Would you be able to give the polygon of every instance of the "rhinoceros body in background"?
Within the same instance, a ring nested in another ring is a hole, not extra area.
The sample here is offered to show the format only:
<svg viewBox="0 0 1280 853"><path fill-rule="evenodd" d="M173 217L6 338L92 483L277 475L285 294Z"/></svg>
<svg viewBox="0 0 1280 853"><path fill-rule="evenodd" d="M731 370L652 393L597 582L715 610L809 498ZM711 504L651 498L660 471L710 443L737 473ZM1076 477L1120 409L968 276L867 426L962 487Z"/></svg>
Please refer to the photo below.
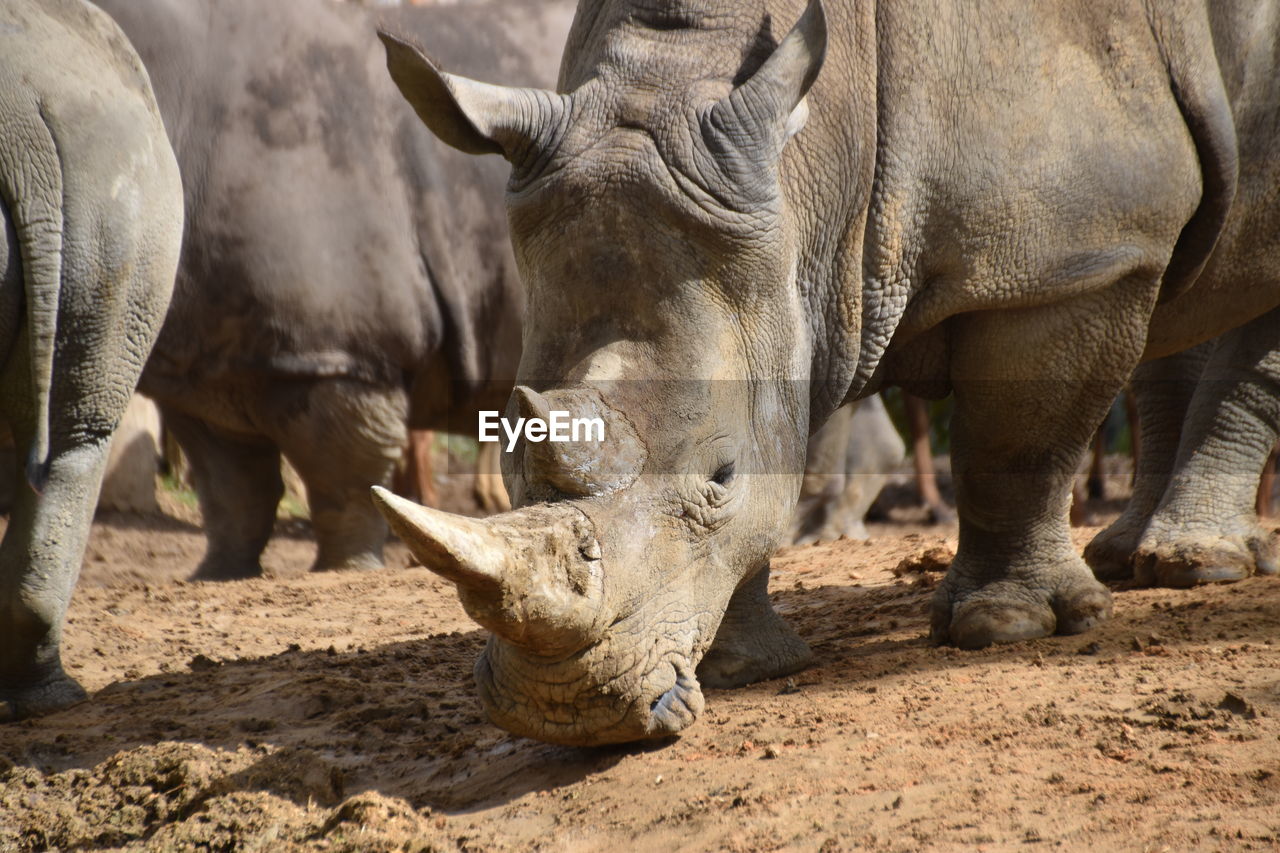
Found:
<svg viewBox="0 0 1280 853"><path fill-rule="evenodd" d="M82 0L8 0L0 6L0 349L5 354L0 380L0 403L28 478L19 485L0 553L0 720L47 712L82 699L84 691L62 668L59 648L64 614L78 573L114 428L123 414L163 317L172 290L182 228L182 196L178 172L143 66L109 17Z"/></svg>
<svg viewBox="0 0 1280 853"><path fill-rule="evenodd" d="M841 407L809 440L804 473L789 540L796 545L847 538L862 539L869 537L863 520L881 490L905 457L905 445L891 421L879 396Z"/></svg>
<svg viewBox="0 0 1280 853"><path fill-rule="evenodd" d="M969 647L1087 629L1109 615L1112 599L1072 546L1067 524L1070 483L1084 448L1133 368L1240 327L1222 353L1216 394L1192 403L1182 445L1205 457L1187 487L1211 498L1224 463L1255 479L1275 432L1276 396L1239 378L1277 381L1264 315L1280 303L1280 80L1275 73L1277 4L1073 0L1063 3L836 0L745 0L585 0L578 10L555 93L486 86L443 72L410 45L386 35L389 69L415 110L442 138L470 152L501 152L512 164L507 206L529 301L516 403L523 409L571 408L596 413L612 426L607 442L586 458L582 448L524 444L507 461L515 512L478 523L380 498L425 562L456 582L467 612L495 633L476 669L482 699L496 723L537 738L579 744L665 736L688 726L704 705L699 685L728 686L792 671L809 659L806 647L771 609L766 593L768 556L786 530L801 478L806 436L842 403L893 383L928 397L955 391L952 448L960 527L959 551L933 602L933 639ZM1198 535L1225 536L1221 518Z"/></svg>
<svg viewBox="0 0 1280 853"><path fill-rule="evenodd" d="M528 0L370 10L318 0L101 0L133 41L152 76L162 114L183 172L188 223L173 305L141 383L188 456L205 523L209 547L196 576L224 578L257 574L281 494L280 453L289 459L305 483L318 545L316 569L381 566L385 524L367 499L370 484L386 483L404 444L406 426L474 430L476 408L500 408L509 392L519 350L519 322L523 304L500 199L506 174L502 164L469 158L440 143L417 121L387 78L375 30L380 20L440 44L457 67L504 73L537 85L550 83L572 14L568 2Z"/></svg>

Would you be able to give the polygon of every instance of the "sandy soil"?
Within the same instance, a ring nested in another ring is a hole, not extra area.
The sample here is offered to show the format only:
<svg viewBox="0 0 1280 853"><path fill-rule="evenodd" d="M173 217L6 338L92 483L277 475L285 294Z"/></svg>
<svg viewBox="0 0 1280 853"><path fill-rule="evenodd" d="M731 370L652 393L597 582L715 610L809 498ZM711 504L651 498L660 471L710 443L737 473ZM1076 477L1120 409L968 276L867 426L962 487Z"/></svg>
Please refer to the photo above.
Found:
<svg viewBox="0 0 1280 853"><path fill-rule="evenodd" d="M924 607L955 542L949 529L875 525L873 540L783 550L774 561L773 598L817 651L818 664L795 678L709 694L706 716L677 741L595 751L554 747L506 735L482 718L469 670L484 641L446 586L392 545L389 571L309 575L312 547L306 522L284 522L266 557L268 578L234 583L185 583L203 548L191 518L120 516L98 520L67 628L67 665L95 694L91 701L48 718L0 727L0 849L431 850L549 849L562 850L914 850L927 848L1156 850L1274 848L1280 834L1280 581L1263 579L1190 591L1117 590L1115 621L1087 637L1060 637L974 653L927 645ZM1081 546L1097 528L1077 531Z"/></svg>

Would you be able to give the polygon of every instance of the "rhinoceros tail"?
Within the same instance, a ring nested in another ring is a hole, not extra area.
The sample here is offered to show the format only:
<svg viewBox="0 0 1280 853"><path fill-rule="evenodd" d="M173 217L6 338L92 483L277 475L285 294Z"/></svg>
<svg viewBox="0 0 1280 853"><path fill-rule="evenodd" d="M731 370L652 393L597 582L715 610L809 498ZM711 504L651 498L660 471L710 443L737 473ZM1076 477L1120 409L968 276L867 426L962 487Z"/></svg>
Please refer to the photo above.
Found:
<svg viewBox="0 0 1280 853"><path fill-rule="evenodd" d="M1236 195L1239 168L1237 135L1232 110L1215 52L1212 32L1203 4L1171 4L1151 3L1149 7L1152 27L1167 67L1171 88L1196 148L1202 175L1202 194L1199 206L1182 230L1165 273L1160 298L1163 303L1183 293L1195 283L1213 253Z"/></svg>
<svg viewBox="0 0 1280 853"><path fill-rule="evenodd" d="M34 434L26 464L26 478L35 491L42 492L48 475L50 448L50 404L63 259L63 185L62 162L53 133L38 102L9 103L8 109L0 110L0 138L17 143L0 149L0 196L9 211L17 241L23 270L34 418Z"/></svg>

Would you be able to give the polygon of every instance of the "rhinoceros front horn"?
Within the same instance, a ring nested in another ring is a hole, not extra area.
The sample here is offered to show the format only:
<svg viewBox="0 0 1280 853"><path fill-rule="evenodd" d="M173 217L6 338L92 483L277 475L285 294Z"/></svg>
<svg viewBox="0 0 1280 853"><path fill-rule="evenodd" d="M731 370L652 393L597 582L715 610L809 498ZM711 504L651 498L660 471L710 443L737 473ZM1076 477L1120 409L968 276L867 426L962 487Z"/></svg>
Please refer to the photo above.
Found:
<svg viewBox="0 0 1280 853"><path fill-rule="evenodd" d="M600 548L588 519L581 511L567 504L528 507L488 519L473 519L420 506L375 485L372 498L393 529L424 566L456 584L465 609L473 619L507 641L547 655L572 653L600 636L612 619L604 603Z"/></svg>
<svg viewBox="0 0 1280 853"><path fill-rule="evenodd" d="M373 489L373 499L393 530L424 565L454 583L482 593L499 594L506 557L503 540L492 533L484 522L425 507L400 497L376 485Z"/></svg>

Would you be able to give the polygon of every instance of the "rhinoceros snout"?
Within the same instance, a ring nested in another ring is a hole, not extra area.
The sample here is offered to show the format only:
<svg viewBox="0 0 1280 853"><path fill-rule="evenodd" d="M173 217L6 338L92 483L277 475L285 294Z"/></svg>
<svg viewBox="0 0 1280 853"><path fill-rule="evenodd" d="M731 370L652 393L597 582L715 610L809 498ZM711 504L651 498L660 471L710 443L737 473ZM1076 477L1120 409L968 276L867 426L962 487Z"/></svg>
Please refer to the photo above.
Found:
<svg viewBox="0 0 1280 853"><path fill-rule="evenodd" d="M616 674L579 666L581 661L564 661L547 671L545 662L533 668L522 652L495 639L477 663L475 674L482 703L492 722L514 734L569 746L597 746L674 736L693 724L705 709L705 700L692 663L682 659L665 663L646 673Z"/></svg>

